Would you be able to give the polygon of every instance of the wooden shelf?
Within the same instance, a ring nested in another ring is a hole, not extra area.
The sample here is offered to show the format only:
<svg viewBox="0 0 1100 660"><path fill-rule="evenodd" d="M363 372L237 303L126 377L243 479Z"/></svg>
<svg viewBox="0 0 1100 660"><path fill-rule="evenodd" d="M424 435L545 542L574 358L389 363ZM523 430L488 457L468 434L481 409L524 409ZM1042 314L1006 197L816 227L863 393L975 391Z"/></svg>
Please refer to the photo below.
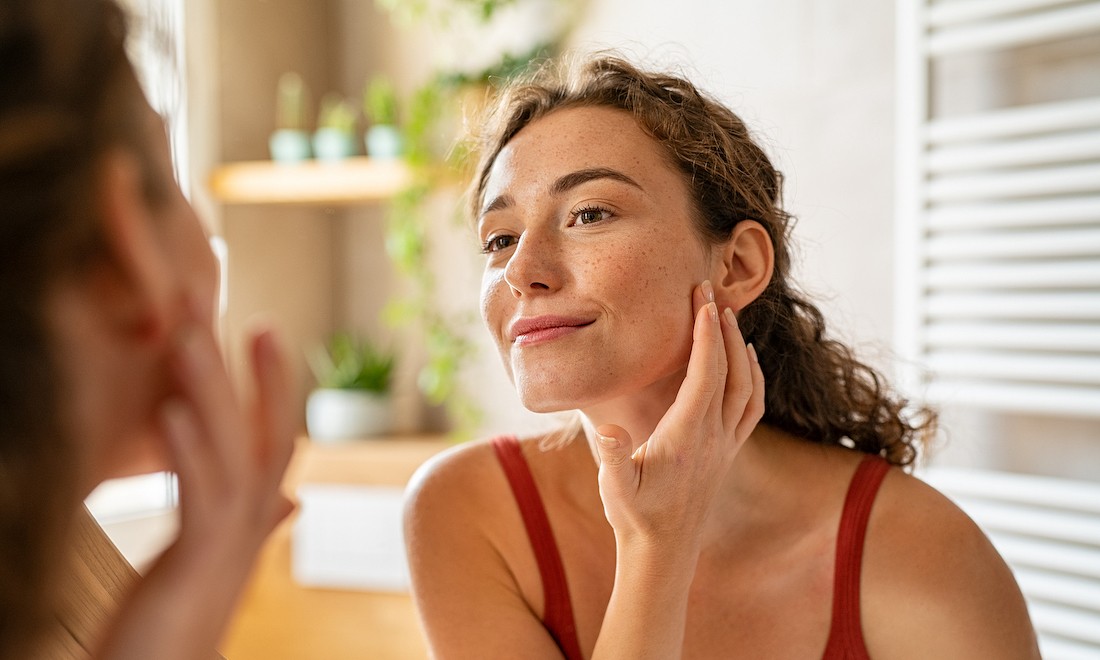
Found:
<svg viewBox="0 0 1100 660"><path fill-rule="evenodd" d="M401 191L409 182L410 172L402 160L377 160L364 157L357 157L334 163L313 161L291 164L283 164L270 161L250 161L225 164L215 169L210 178L210 188L215 198L226 204L278 204L343 205L386 200Z"/></svg>

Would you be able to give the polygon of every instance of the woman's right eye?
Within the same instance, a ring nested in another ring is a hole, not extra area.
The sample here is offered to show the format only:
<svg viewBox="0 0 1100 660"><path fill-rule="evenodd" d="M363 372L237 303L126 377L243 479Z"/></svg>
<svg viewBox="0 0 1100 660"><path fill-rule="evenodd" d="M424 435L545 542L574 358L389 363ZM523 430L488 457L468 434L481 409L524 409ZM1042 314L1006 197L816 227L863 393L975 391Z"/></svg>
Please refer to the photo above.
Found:
<svg viewBox="0 0 1100 660"><path fill-rule="evenodd" d="M482 253L487 254L503 250L514 245L517 239L512 235L502 234L488 238L482 247Z"/></svg>

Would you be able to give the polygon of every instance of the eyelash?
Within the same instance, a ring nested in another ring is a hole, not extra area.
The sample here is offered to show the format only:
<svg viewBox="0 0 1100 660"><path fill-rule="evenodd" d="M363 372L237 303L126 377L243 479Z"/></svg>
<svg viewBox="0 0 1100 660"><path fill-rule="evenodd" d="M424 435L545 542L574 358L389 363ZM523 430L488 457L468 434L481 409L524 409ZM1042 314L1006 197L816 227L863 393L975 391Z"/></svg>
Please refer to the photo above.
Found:
<svg viewBox="0 0 1100 660"><path fill-rule="evenodd" d="M481 251L484 254L490 254L511 247L514 243L504 246L494 247L495 243L502 239L510 239L517 240L517 237L506 234L501 234L499 235L493 236L486 240L482 246Z"/></svg>
<svg viewBox="0 0 1100 660"><path fill-rule="evenodd" d="M583 225L592 224L601 220L606 220L611 213L607 208L596 205L591 205L579 209L572 214L574 223ZM588 213L600 213L603 217L599 220L591 222L585 223L579 221L581 216Z"/></svg>
<svg viewBox="0 0 1100 660"><path fill-rule="evenodd" d="M584 225L593 224L600 221L606 220L611 213L607 208L601 206L594 205L581 208L571 214L574 224ZM507 234L500 234L489 238L481 245L481 252L484 254L490 254L505 249L514 245L518 238ZM599 220L595 220L591 222L580 222L580 217L590 213L598 213L602 216ZM513 241L507 245L495 245L502 239L510 239Z"/></svg>

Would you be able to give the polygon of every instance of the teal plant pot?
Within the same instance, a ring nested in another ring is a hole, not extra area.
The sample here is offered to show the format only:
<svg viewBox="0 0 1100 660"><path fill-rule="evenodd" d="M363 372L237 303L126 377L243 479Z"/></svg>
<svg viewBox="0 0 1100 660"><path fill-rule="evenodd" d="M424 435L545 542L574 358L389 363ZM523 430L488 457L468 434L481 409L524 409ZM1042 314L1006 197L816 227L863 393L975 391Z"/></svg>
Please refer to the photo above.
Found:
<svg viewBox="0 0 1100 660"><path fill-rule="evenodd" d="M342 160L357 155L356 139L354 134L344 130L333 128L321 128L316 130L313 136L313 151L317 160L330 162Z"/></svg>
<svg viewBox="0 0 1100 660"><path fill-rule="evenodd" d="M269 139L269 148L272 160L282 163L294 163L309 159L311 155L311 145L309 133L301 130L285 129L280 129L273 132Z"/></svg>
<svg viewBox="0 0 1100 660"><path fill-rule="evenodd" d="M365 144L368 155L373 158L384 160L397 158L401 156L403 151L403 140L400 132L396 126L385 124L372 126L365 135Z"/></svg>

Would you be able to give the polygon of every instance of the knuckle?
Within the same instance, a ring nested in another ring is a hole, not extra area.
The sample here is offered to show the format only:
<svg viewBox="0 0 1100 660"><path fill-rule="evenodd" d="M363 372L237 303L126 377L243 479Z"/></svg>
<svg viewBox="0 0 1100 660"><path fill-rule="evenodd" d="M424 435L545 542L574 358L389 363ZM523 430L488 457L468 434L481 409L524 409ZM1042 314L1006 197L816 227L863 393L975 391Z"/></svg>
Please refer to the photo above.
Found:
<svg viewBox="0 0 1100 660"><path fill-rule="evenodd" d="M751 383L740 382L735 384L731 391L731 397L738 401L746 402L751 401L754 389Z"/></svg>

